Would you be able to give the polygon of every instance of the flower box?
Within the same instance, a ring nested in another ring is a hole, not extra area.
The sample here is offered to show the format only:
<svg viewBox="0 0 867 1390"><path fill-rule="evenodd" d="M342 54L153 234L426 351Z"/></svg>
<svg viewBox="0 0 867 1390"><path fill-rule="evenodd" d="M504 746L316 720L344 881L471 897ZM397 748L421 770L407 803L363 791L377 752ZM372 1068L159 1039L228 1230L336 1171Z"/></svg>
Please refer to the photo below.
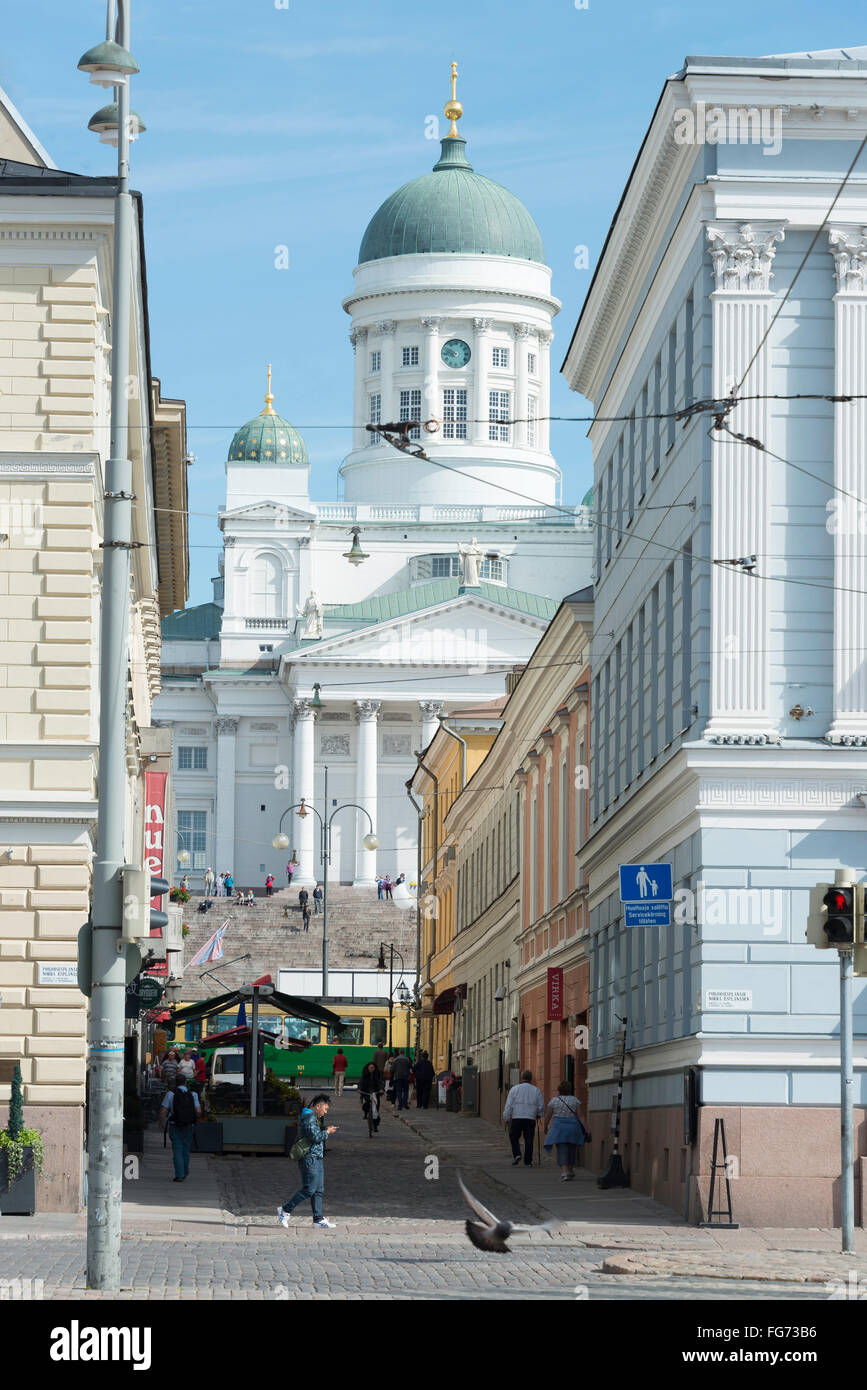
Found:
<svg viewBox="0 0 867 1390"><path fill-rule="evenodd" d="M33 1215L36 1210L36 1169L34 1163L32 1147L26 1146L23 1152L23 1162L21 1170L10 1186L8 1176L8 1153L0 1148L0 1215Z"/></svg>

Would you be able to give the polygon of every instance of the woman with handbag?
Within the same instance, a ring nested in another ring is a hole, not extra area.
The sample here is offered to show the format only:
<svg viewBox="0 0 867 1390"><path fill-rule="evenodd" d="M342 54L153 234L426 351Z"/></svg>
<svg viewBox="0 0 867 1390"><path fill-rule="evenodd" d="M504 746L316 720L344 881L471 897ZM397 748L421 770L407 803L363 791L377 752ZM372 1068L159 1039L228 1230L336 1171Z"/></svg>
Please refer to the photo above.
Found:
<svg viewBox="0 0 867 1390"><path fill-rule="evenodd" d="M561 1168L561 1181L574 1180L577 1150L590 1137L580 1120L580 1104L573 1094L570 1082L562 1081L558 1087L558 1094L549 1101L546 1111L545 1126L546 1136L544 1146L547 1153L556 1145L557 1161Z"/></svg>
<svg viewBox="0 0 867 1390"><path fill-rule="evenodd" d="M302 1109L299 1119L297 1137L289 1152L289 1156L297 1161L301 1178L301 1188L285 1203L279 1207L277 1213L280 1224L287 1228L293 1211L306 1197L311 1200L314 1226L324 1230L335 1226L323 1216L324 1170L324 1146L326 1138L331 1136L337 1129L336 1125L323 1126L323 1120L327 1115L331 1098L323 1092L313 1097L309 1106Z"/></svg>

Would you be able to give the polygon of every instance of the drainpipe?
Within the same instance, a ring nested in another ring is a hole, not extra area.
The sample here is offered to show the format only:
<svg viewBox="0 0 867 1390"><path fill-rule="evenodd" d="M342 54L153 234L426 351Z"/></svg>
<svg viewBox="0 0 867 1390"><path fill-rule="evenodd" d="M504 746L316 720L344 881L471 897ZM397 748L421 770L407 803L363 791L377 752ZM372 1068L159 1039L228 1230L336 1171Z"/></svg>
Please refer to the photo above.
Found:
<svg viewBox="0 0 867 1390"><path fill-rule="evenodd" d="M422 863L423 846L422 839L422 825L423 807L417 803L412 791L412 777L406 783L407 794L416 813L418 822L417 843L416 911L416 957L417 963L414 990L417 1007L420 1007L421 955L422 944L421 937L421 901ZM418 1054L418 1046L421 1023L417 1014L416 1045L416 1057Z"/></svg>
<svg viewBox="0 0 867 1390"><path fill-rule="evenodd" d="M423 761L423 753L416 753L417 761L417 767L426 772L433 782L434 788L433 811L433 880L432 885L435 896L438 867L439 837L438 828L439 779ZM432 952L426 963L427 973L427 982L431 984L431 974L430 967ZM433 1046L433 1021L430 1025L431 1039L431 1051ZM436 927L434 933L434 941L436 941Z"/></svg>
<svg viewBox="0 0 867 1390"><path fill-rule="evenodd" d="M462 737L446 723L444 716L440 715L439 720L440 724L444 731L459 742L462 747L462 758L461 789L466 786L467 776L467 745L466 740Z"/></svg>

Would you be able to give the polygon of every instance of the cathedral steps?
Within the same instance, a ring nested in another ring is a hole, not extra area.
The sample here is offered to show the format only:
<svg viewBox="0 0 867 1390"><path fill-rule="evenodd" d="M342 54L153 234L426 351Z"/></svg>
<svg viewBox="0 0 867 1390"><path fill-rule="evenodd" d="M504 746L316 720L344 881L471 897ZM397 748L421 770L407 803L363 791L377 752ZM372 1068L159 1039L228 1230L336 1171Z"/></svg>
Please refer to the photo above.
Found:
<svg viewBox="0 0 867 1390"><path fill-rule="evenodd" d="M279 969L320 969L322 961L322 914L311 915L309 931L303 932L297 890L282 889L269 897L258 897L253 907L236 906L231 900L216 898L208 914L198 913L199 897L194 897L184 908L184 925L190 928L184 943L185 968L183 1001L192 1002L221 993L219 979L226 992L267 973L277 983ZM380 945L392 943L402 956L407 973L414 976L416 940L416 903L400 904L377 899L376 890L337 884L329 887L329 968L375 969ZM230 919L223 941L225 962L247 953L252 957L227 967L220 961L193 968L188 963L225 919ZM203 975L204 970L213 970L218 979Z"/></svg>

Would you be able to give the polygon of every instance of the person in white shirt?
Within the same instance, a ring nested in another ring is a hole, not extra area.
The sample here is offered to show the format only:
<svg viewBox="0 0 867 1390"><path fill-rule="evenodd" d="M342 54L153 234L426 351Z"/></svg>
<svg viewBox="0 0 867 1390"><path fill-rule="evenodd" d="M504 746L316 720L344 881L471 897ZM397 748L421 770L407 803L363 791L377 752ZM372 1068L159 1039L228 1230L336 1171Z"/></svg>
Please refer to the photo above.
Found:
<svg viewBox="0 0 867 1390"><path fill-rule="evenodd" d="M532 1073L527 1070L522 1073L521 1083L509 1089L502 1120L509 1123L509 1134L513 1156L513 1167L521 1163L520 1137L524 1137L524 1166L532 1166L534 1141L537 1121L544 1113L544 1100L540 1089L532 1084Z"/></svg>
<svg viewBox="0 0 867 1390"><path fill-rule="evenodd" d="M193 1078L195 1073L195 1064L189 1055L183 1054L178 1066L178 1076L188 1080Z"/></svg>

